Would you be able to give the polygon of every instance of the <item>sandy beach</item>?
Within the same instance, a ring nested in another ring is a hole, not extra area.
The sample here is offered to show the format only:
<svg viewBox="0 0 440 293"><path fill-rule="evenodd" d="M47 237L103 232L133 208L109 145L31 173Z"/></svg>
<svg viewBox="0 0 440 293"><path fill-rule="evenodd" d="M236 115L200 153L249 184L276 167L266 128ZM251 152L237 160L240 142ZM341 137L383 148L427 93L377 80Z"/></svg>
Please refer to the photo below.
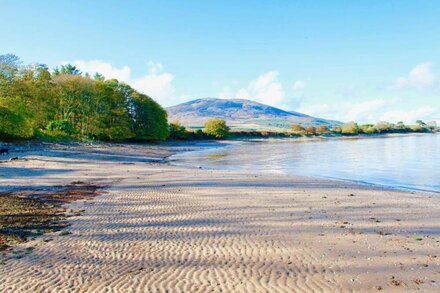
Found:
<svg viewBox="0 0 440 293"><path fill-rule="evenodd" d="M68 218L70 234L61 236L59 232L45 234L0 255L5 264L0 265L0 292L369 292L373 291L400 292L440 292L440 197L436 195L387 189L338 181L292 176L270 175L233 171L217 171L173 166L164 161L169 155L191 149L191 146L175 146L107 145L87 146L50 145L19 148L8 157L18 156L16 160L8 161L6 155L0 165L0 192L27 189L49 190L54 187L79 180L103 186L103 195L70 203L65 208L76 215ZM31 253L21 253L29 247L33 248Z"/></svg>

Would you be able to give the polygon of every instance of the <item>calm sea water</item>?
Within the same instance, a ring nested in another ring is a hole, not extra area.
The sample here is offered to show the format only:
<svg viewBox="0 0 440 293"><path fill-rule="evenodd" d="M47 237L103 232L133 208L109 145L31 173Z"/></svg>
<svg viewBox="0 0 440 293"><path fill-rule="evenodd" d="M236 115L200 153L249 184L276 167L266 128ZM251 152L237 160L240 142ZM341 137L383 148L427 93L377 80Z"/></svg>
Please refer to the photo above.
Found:
<svg viewBox="0 0 440 293"><path fill-rule="evenodd" d="M424 135L400 136L394 137L379 137L355 139L328 139L316 141L310 141L294 142L290 141L262 142L246 142L240 145L233 145L226 147L186 153L177 155L173 159L176 164L195 166L201 166L205 168L257 171L275 173L321 177L349 180L395 187L440 192L440 134L428 134Z"/></svg>

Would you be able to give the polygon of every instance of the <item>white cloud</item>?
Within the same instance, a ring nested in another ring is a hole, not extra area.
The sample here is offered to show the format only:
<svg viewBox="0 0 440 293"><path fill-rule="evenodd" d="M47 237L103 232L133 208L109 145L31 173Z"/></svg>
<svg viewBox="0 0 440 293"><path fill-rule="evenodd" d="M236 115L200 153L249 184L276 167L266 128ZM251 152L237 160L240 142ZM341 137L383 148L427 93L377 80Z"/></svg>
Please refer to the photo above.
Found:
<svg viewBox="0 0 440 293"><path fill-rule="evenodd" d="M427 62L419 64L412 69L406 77L399 77L393 84L392 88L396 89L411 88L419 88L417 89L425 88L433 86L436 82L436 77L431 68L433 63Z"/></svg>
<svg viewBox="0 0 440 293"><path fill-rule="evenodd" d="M259 76L250 82L247 87L237 90L235 94L232 94L229 87L224 87L222 91L218 96L222 98L230 98L232 97L242 99L250 99L258 102L285 109L291 109L298 105L297 99L287 99L283 86L278 78L279 74L277 71L270 71ZM300 87L306 84L302 81L298 81L301 82Z"/></svg>
<svg viewBox="0 0 440 293"><path fill-rule="evenodd" d="M165 105L169 105L175 97L175 89L172 83L174 75L170 73L163 72L163 68L162 64L149 62L149 70L148 74L142 77L135 79L131 80L131 85L136 89L143 93L148 94L160 103Z"/></svg>
<svg viewBox="0 0 440 293"><path fill-rule="evenodd" d="M345 121L374 121L375 119L374 115L379 110L384 107L387 103L384 99L375 99L373 100L365 101L357 103L348 102L344 103L327 104L307 105L302 106L298 111L303 112L310 115L324 118Z"/></svg>
<svg viewBox="0 0 440 293"><path fill-rule="evenodd" d="M388 100L382 99L374 99L356 103L351 102L332 104L331 105L327 104L303 105L298 111L314 116L324 118L337 120L345 122L354 121L361 123L375 123L381 121L386 121L394 123L401 121L408 124L414 123L416 120L421 119L425 121L440 120L440 109L429 106L423 106L413 109L404 109L399 107L399 99L392 99Z"/></svg>
<svg viewBox="0 0 440 293"><path fill-rule="evenodd" d="M139 91L150 96L164 106L170 105L174 103L175 95L175 89L173 84L174 76L173 74L165 72L161 63L148 62L147 66L148 68L148 73L143 76L134 78L132 76L130 67L126 66L119 68L113 66L109 63L99 60L91 60L87 61L83 60L77 60L71 63L83 72L93 75L97 72L103 75L105 78L110 79L114 78L129 84L134 88Z"/></svg>
<svg viewBox="0 0 440 293"><path fill-rule="evenodd" d="M292 87L294 91L297 91L305 88L306 84L306 82L302 80L298 80L294 82Z"/></svg>
<svg viewBox="0 0 440 293"><path fill-rule="evenodd" d="M271 105L278 106L282 104L284 99L285 95L282 84L279 82L278 77L279 73L276 71L270 71L260 76L255 80L251 81L249 85L247 90L243 89L239 91L238 95L248 96L253 98L260 102Z"/></svg>
<svg viewBox="0 0 440 293"><path fill-rule="evenodd" d="M439 120L440 116L436 108L429 106L423 106L418 108L410 110L390 110L383 113L380 119L382 121L393 121L391 122L403 121L406 123L413 123L419 119L426 121L426 122L434 120Z"/></svg>
<svg viewBox="0 0 440 293"><path fill-rule="evenodd" d="M87 61L81 60L77 60L71 63L83 72L88 73L93 76L95 73L99 73L108 79L118 79L119 81L130 82L131 70L128 66L123 66L122 68L118 68L114 67L109 63L104 62L99 60L93 60Z"/></svg>

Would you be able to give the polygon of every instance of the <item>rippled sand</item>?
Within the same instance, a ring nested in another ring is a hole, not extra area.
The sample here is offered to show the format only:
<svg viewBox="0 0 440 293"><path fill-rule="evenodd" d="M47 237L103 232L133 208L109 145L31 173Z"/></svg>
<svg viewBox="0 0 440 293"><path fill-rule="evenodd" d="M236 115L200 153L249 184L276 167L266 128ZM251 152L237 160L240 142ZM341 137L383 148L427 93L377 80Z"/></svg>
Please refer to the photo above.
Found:
<svg viewBox="0 0 440 293"><path fill-rule="evenodd" d="M62 150L27 152L20 153L21 160L0 164L0 186L2 190L30 186L44 188L76 180L87 180L106 185L107 193L92 200L70 204L69 209L73 212L83 210L82 214L70 218L69 235L47 234L21 246L15 247L15 251L22 251L27 247L36 247L31 253L10 255L5 265L0 266L0 292L328 292L385 290L390 291L440 291L440 197L369 188L346 183L287 176L273 176L233 172L190 169L155 163L175 150L168 148L145 149L117 147L102 149L67 148Z"/></svg>

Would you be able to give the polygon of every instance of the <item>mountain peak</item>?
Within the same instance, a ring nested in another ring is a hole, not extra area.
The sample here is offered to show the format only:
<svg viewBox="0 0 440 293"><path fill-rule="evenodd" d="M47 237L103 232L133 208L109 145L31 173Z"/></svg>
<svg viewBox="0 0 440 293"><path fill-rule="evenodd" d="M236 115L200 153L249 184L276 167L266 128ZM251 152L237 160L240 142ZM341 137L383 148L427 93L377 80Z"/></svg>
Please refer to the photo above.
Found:
<svg viewBox="0 0 440 293"><path fill-rule="evenodd" d="M337 122L312 117L302 113L286 111L281 109L246 99L224 99L209 97L186 102L166 109L168 113L170 121L177 120L186 126L193 127L201 127L208 119L215 118L220 118L226 120L228 124L236 128L249 129L260 129L287 128L296 123L307 125L336 124Z"/></svg>

